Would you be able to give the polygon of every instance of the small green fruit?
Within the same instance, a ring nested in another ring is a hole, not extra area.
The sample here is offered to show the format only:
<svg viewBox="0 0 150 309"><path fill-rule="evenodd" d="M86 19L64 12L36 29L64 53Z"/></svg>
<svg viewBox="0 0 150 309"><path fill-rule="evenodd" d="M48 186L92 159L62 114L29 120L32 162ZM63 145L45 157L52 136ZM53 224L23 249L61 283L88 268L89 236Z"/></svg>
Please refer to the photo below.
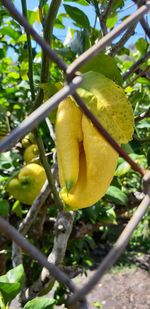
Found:
<svg viewBox="0 0 150 309"><path fill-rule="evenodd" d="M40 192L43 185L46 180L46 175L45 171L43 167L39 165L34 163L30 163L24 167L20 170L17 176L10 180L7 186L7 191L16 199L25 204L30 205L32 204L34 200Z"/></svg>

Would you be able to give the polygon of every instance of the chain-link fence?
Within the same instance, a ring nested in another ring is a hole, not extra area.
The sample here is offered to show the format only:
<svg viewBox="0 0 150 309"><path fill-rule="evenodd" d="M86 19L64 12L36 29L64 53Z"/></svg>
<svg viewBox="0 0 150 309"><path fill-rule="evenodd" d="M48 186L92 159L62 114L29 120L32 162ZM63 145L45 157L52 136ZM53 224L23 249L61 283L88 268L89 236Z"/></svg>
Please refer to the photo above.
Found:
<svg viewBox="0 0 150 309"><path fill-rule="evenodd" d="M38 262L50 272L50 275L69 288L70 294L68 301L68 308L88 308L85 297L93 288L101 278L106 271L115 263L125 249L134 230L146 212L150 203L150 176L149 172L145 170L134 161L129 156L117 143L104 128L84 103L76 91L82 80L82 76L78 70L89 60L107 47L116 38L124 31L132 26L136 22L140 20L142 26L148 36L150 37L150 32L147 26L144 22L144 14L148 12L150 8L150 1L144 1L133 14L125 19L122 23L107 34L96 44L90 48L80 56L71 64L68 66L50 47L48 43L40 37L36 31L32 28L25 17L19 13L11 1L5 0L1 1L5 8L9 11L11 16L23 26L27 34L32 36L41 47L50 60L56 63L58 66L64 73L66 80L65 86L47 101L33 111L22 123L0 142L0 151L6 151L16 144L18 140L32 130L36 130L37 125L49 115L58 105L61 101L69 95L71 94L83 112L92 122L97 129L118 153L122 157L131 165L131 167L143 177L143 185L145 196L142 201L111 250L101 263L96 272L86 284L79 291L70 278L55 265L49 262L47 258L37 249L26 240L21 234L25 235L26 231L22 228L18 231L2 218L0 218L0 230L29 255ZM124 80L144 61L149 57L150 52L147 52L143 57L134 64L124 76ZM48 184L45 184L44 193L45 193L44 198L46 198L50 190ZM51 174L48 178L48 182L52 184ZM57 188L53 188L52 192L54 193ZM45 161L43 165L45 166Z"/></svg>

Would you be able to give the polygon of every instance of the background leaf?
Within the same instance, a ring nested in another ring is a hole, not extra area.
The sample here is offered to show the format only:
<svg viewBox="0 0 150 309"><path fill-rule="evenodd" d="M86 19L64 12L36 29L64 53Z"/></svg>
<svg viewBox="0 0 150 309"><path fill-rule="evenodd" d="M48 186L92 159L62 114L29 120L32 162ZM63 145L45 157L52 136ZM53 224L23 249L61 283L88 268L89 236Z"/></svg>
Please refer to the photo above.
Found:
<svg viewBox="0 0 150 309"><path fill-rule="evenodd" d="M55 300L53 299L46 298L40 297L38 297L28 302L24 307L24 309L52 309L54 308Z"/></svg>
<svg viewBox="0 0 150 309"><path fill-rule="evenodd" d="M82 27L87 29L90 30L90 23L88 18L84 12L78 8L67 5L64 5L65 9L67 13L76 23Z"/></svg>
<svg viewBox="0 0 150 309"><path fill-rule="evenodd" d="M110 186L105 196L107 197L105 198L107 198L113 202L117 204L123 205L127 205L128 201L128 198L126 194L119 189L119 188L114 186Z"/></svg>

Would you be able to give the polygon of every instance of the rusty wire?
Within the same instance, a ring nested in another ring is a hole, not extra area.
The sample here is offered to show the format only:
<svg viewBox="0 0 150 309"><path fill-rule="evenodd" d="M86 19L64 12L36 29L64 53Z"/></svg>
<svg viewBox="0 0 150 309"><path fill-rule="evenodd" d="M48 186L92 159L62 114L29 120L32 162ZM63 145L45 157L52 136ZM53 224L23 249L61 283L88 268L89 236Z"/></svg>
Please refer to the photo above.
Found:
<svg viewBox="0 0 150 309"><path fill-rule="evenodd" d="M38 34L28 22L17 10L10 0L1 0L2 4L7 8L11 15L25 28L26 32L32 35L32 36L47 54L51 60L55 62L63 71L66 75L67 85L50 99L32 113L14 130L0 142L0 151L4 151L13 145L28 132L38 125L67 95L72 94L83 111L90 119L96 127L97 129L118 153L131 165L134 170L139 172L142 176L147 177L146 171L134 162L122 149L102 126L94 115L89 111L84 103L75 91L82 79L82 76L74 77L76 72L82 65L109 45L121 33L127 28L137 21L141 19L150 8L150 1L146 1L146 3L139 8L119 26L114 29L99 41L99 42L84 53L69 66L60 58ZM146 211L150 202L150 191L149 189L146 195L142 202L115 244L113 249L109 253L100 266L95 276L84 288L80 291L76 291L76 288L65 274L63 275L56 266L51 267L43 255L36 251L37 249L29 244L26 239L24 243L22 236L10 225L4 219L0 218L0 230L15 242L30 255L34 258L37 259L40 264L45 266L54 276L57 279L65 283L72 292L76 292L70 297L70 303L75 302L80 299L83 293L87 294L99 280L104 273L119 257L124 250L134 230ZM38 254L36 257L35 253Z"/></svg>

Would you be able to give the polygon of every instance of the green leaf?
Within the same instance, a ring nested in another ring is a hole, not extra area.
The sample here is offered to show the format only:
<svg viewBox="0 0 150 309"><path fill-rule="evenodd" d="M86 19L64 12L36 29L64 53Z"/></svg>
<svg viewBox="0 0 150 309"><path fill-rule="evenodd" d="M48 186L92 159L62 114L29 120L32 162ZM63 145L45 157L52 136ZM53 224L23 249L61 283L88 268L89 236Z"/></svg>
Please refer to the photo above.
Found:
<svg viewBox="0 0 150 309"><path fill-rule="evenodd" d="M9 304L17 295L20 291L21 290L21 286L20 283L10 283L0 282L0 291L3 297L3 299L5 303L5 306L8 302Z"/></svg>
<svg viewBox="0 0 150 309"><path fill-rule="evenodd" d="M99 218L99 221L104 224L117 224L115 211L114 210L113 208L108 208L110 209L106 209L104 213L104 211L100 214Z"/></svg>
<svg viewBox="0 0 150 309"><path fill-rule="evenodd" d="M123 163L119 165L115 172L115 176L119 176L118 177L125 175L131 168L129 164L127 163L129 162L123 162Z"/></svg>
<svg viewBox="0 0 150 309"><path fill-rule="evenodd" d="M20 265L16 267L7 272L6 275L0 276L0 291L6 304L12 300L20 291L24 281L24 270L22 265Z"/></svg>
<svg viewBox="0 0 150 309"><path fill-rule="evenodd" d="M38 298L33 299L27 303L24 307L24 309L52 309L54 308L55 300L53 299L46 298L40 297L36 297Z"/></svg>
<svg viewBox="0 0 150 309"><path fill-rule="evenodd" d="M10 207L8 201L6 200L0 200L0 216L5 217L7 217L8 216Z"/></svg>
<svg viewBox="0 0 150 309"><path fill-rule="evenodd" d="M85 0L78 0L78 4L85 5L86 6L90 4ZM64 0L64 2L77 2L77 0Z"/></svg>
<svg viewBox="0 0 150 309"><path fill-rule="evenodd" d="M145 53L148 47L148 45L147 41L143 38L139 38L135 44L137 49L143 54Z"/></svg>
<svg viewBox="0 0 150 309"><path fill-rule="evenodd" d="M18 200L14 202L16 203L13 204L12 211L14 213L19 217L22 218L22 209L21 204L19 200Z"/></svg>
<svg viewBox="0 0 150 309"><path fill-rule="evenodd" d="M127 195L118 188L114 186L110 186L105 196L107 197L105 198L107 198L113 202L120 205L127 205L128 201L128 199Z"/></svg>
<svg viewBox="0 0 150 309"><path fill-rule="evenodd" d="M90 23L88 18L85 13L78 8L67 5L64 5L66 11L69 16L80 26L89 30L90 32Z"/></svg>
<svg viewBox="0 0 150 309"><path fill-rule="evenodd" d="M32 25L36 22L39 22L39 10L38 9L35 11L28 10L28 20L31 25Z"/></svg>
<svg viewBox="0 0 150 309"><path fill-rule="evenodd" d="M122 85L123 81L120 71L116 64L114 60L111 56L103 54L98 54L97 56L93 57L85 64L81 67L81 72L84 73L90 71L95 71L102 74L111 79L120 85Z"/></svg>
<svg viewBox="0 0 150 309"><path fill-rule="evenodd" d="M0 282L10 283L14 283L18 282L22 284L24 280L24 269L22 264L20 264L20 265L8 271L5 275L1 276L0 277Z"/></svg>
<svg viewBox="0 0 150 309"><path fill-rule="evenodd" d="M139 122L138 123L136 126L138 128L142 129L146 128L150 128L150 122L149 122L145 120Z"/></svg>
<svg viewBox="0 0 150 309"><path fill-rule="evenodd" d="M11 26L2 26L4 27L0 29L0 33L3 35L6 35L10 37L16 41L19 37L20 35L19 31L14 30Z"/></svg>
<svg viewBox="0 0 150 309"><path fill-rule="evenodd" d="M116 13L112 14L107 18L106 24L107 28L112 29L116 23L118 19L118 14Z"/></svg>

